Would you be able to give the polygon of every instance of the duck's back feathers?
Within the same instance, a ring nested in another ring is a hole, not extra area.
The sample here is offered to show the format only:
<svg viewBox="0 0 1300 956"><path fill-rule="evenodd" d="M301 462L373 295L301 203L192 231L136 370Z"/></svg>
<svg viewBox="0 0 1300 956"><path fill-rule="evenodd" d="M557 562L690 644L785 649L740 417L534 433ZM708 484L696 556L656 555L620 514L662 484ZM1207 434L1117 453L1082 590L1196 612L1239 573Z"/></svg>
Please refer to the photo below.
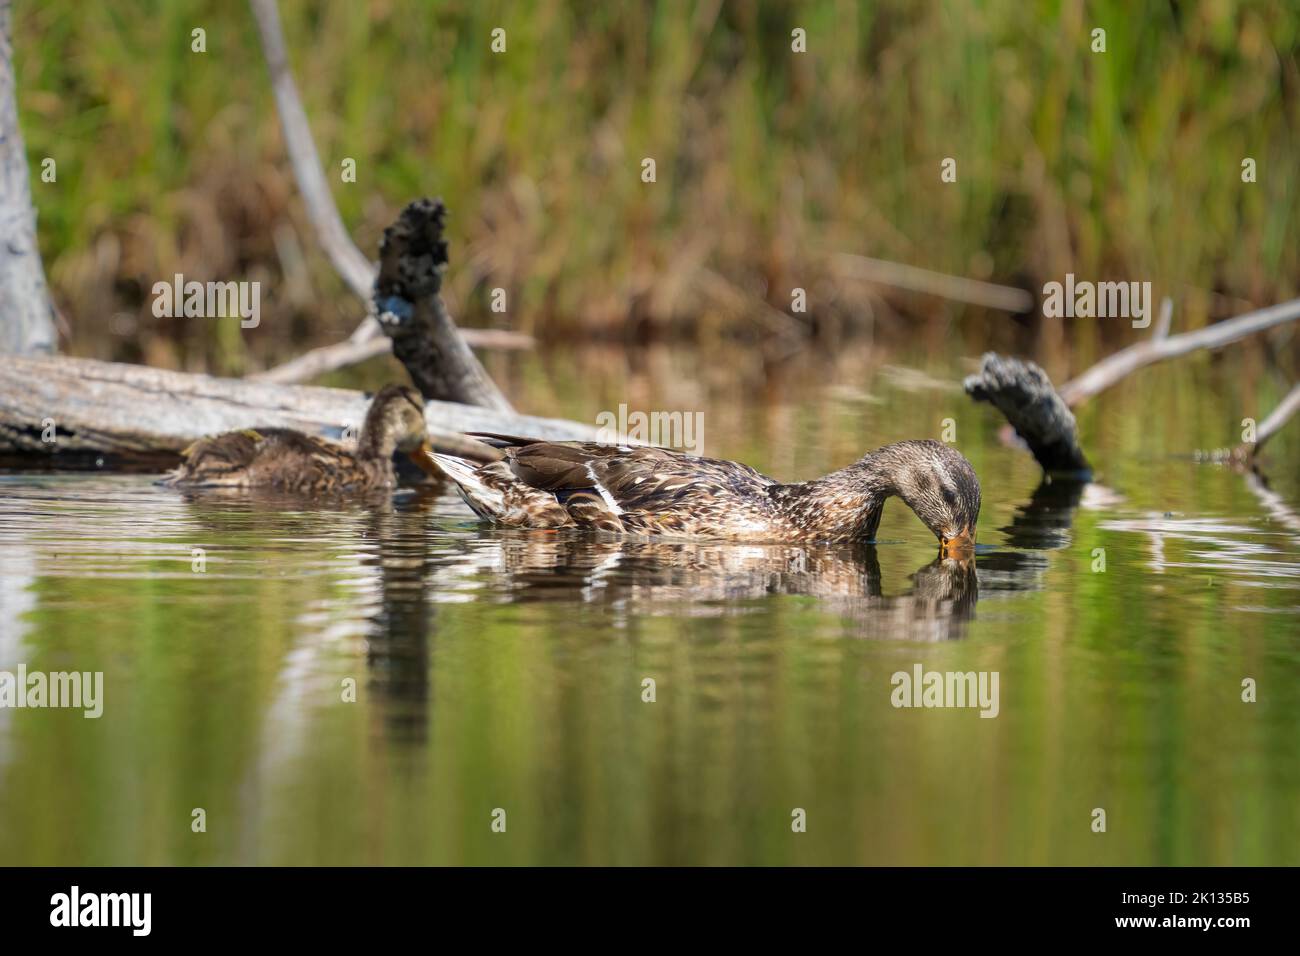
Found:
<svg viewBox="0 0 1300 956"><path fill-rule="evenodd" d="M545 441L508 436L475 434L506 451L502 461L476 469L467 462L434 456L477 513L505 526L539 528L576 526L613 532L744 538L775 517L764 490L776 482L741 463L693 456L657 447Z"/></svg>
<svg viewBox="0 0 1300 956"><path fill-rule="evenodd" d="M258 428L224 433L196 441L182 452L182 464L164 477L163 483L183 487L263 487L289 491L324 493L362 491L386 486L392 483L391 463L362 460L342 446L288 429L278 428Z"/></svg>
<svg viewBox="0 0 1300 956"><path fill-rule="evenodd" d="M256 455L257 448L264 440L263 434L256 430L249 429L202 438L192 443L181 452L182 464L164 477L163 484L197 484L220 485L230 484L239 473Z"/></svg>

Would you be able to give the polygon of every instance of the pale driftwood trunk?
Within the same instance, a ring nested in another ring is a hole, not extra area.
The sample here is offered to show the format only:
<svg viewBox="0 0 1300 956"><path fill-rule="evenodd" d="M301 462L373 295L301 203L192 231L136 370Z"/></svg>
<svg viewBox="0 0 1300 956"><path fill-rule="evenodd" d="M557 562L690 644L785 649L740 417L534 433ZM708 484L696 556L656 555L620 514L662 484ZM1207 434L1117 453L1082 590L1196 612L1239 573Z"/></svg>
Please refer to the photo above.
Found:
<svg viewBox="0 0 1300 956"><path fill-rule="evenodd" d="M25 149L18 122L11 28L12 13L10 0L0 0L0 353L33 354L54 352L57 342L51 305L36 238L35 213L31 198Z"/></svg>
<svg viewBox="0 0 1300 956"><path fill-rule="evenodd" d="M0 364L0 455L45 456L114 455L129 458L172 457L192 441L205 435L249 427L285 427L338 440L349 425L358 430L369 402L363 393L351 390L251 382L84 359L49 357L6 357ZM496 452L460 433L470 431L522 434L557 439L595 439L597 427L570 421L532 417L461 404L432 401L425 405L430 441L436 449L482 460L494 460Z"/></svg>

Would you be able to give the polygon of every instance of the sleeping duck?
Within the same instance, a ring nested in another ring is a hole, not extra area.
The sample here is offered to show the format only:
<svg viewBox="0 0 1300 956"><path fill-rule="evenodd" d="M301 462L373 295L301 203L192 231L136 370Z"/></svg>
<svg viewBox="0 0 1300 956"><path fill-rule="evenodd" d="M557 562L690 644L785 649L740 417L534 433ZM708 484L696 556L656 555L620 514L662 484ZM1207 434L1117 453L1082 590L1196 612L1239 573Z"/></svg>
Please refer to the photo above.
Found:
<svg viewBox="0 0 1300 956"><path fill-rule="evenodd" d="M470 508L480 517L505 527L540 529L578 527L623 534L779 542L838 542L874 540L886 498L899 496L938 539L945 552L972 551L981 500L978 478L968 460L952 447L934 440L911 440L888 445L825 477L805 482L782 483L738 462L700 457L655 447L550 441L482 434L475 436L505 451L502 459L483 466L448 454L421 453L454 483Z"/></svg>
<svg viewBox="0 0 1300 956"><path fill-rule="evenodd" d="M394 486L393 453L402 450L423 465L429 452L421 394L411 387L390 385L380 390L372 400L354 449L285 428L257 428L228 432L196 441L182 452L182 463L162 479L161 483L183 487L220 487L263 488L320 495L363 492Z"/></svg>

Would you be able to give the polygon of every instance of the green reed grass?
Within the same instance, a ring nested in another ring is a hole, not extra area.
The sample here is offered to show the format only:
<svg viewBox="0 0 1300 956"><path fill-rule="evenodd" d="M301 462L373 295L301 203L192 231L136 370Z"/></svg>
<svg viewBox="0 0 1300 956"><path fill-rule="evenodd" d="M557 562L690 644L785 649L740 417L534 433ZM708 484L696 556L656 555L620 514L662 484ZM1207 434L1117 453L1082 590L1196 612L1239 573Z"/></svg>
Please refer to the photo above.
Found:
<svg viewBox="0 0 1300 956"><path fill-rule="evenodd" d="M1295 295L1298 281L1296 129L1300 128L1299 10L1247 0L1159 4L937 0L656 3L281 1L294 70L341 213L361 248L371 253L394 212L417 195L442 195L450 206L453 262L447 294L466 323L504 321L487 310L487 289L509 290L508 324L559 342L565 335L610 334L629 324L710 336L750 323L763 302L788 312L792 286L812 289L809 323L854 328L884 301L832 271L831 254L848 251L1034 288L1063 274L1154 281L1156 295L1173 294L1186 325ZM192 365L240 363L210 327L173 328L147 311L151 283L180 270L194 278L263 278L264 329L246 347L262 359L349 330L361 310L318 253L289 172L252 17L245 4L196 0L124 0L110 5L54 0L19 7L15 21L20 107L32 170L48 155L58 161L58 183L33 182L47 268L77 341L97 335L110 311L131 313L138 324L107 349ZM294 247L306 255L305 294L289 294ZM913 297L891 304L915 315L936 314L934 302ZM939 182L942 158L957 159L958 183ZM508 54L489 51L489 32L507 29ZM790 52L792 28L807 30L809 53ZM1244 156L1258 161L1258 183L1240 182ZM357 160L358 183L340 182L342 158ZM658 182L640 182L641 159L656 158ZM190 52L192 28L207 30L207 54ZM1107 52L1090 51L1092 28L1106 28Z"/></svg>

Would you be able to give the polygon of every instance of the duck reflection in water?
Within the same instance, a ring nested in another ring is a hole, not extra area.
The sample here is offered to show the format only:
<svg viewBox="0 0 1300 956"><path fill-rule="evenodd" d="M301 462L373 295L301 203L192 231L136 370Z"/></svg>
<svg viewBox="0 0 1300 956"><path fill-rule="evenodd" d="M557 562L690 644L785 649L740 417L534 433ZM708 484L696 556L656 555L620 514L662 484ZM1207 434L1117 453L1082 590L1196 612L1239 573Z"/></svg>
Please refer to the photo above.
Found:
<svg viewBox="0 0 1300 956"><path fill-rule="evenodd" d="M385 737L417 742L425 737L432 704L431 671L439 627L438 604L472 601L511 603L565 602L599 609L609 627L622 628L639 616L714 617L760 613L773 596L815 597L820 612L841 619L844 636L869 639L936 642L964 638L978 600L1038 586L1034 552L997 549L962 555L943 553L906 575L898 567L898 548L868 544L774 544L634 538L567 529L552 531L468 528L463 506L448 496L446 488L425 487L394 496L386 494L365 501L363 510L303 512L279 497L203 493L185 496L202 525L218 531L244 527L252 514L273 512L281 530L302 538L343 533L366 541L359 558L374 576L358 622L366 636L367 694L386 705L377 709ZM306 631L295 638L294 660L326 645ZM295 698L292 680L285 691Z"/></svg>
<svg viewBox="0 0 1300 956"><path fill-rule="evenodd" d="M940 556L913 572L910 587L900 594L885 595L877 546L866 544L846 546L774 545L671 541L592 536L581 532L495 531L463 543L456 553L443 556L431 582L435 592L465 596L468 588L495 591L511 603L570 602L607 606L613 613L615 627L638 613L696 617L736 615L756 612L759 602L778 595L815 597L826 614L844 617L851 635L869 638L932 641L960 638L973 615L979 589L974 556Z"/></svg>

